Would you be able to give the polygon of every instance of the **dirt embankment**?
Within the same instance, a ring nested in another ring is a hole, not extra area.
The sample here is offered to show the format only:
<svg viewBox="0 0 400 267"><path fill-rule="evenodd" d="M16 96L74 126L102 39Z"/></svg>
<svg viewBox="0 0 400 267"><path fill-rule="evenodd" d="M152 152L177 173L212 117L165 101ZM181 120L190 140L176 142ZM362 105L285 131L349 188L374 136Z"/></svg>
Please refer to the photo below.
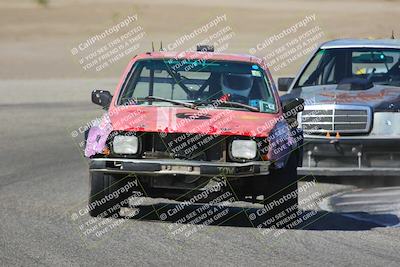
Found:
<svg viewBox="0 0 400 267"><path fill-rule="evenodd" d="M228 42L227 52L249 53L249 49L273 35L277 34L308 16L317 15L311 26L319 26L324 34L317 42L341 37L389 37L393 29L400 37L400 26L398 18L400 7L400 1L362 1L356 0L340 1L294 0L272 1L255 1L247 2L236 0L213 1L209 0L197 1L144 1L87 1L48 0L48 6L39 3L47 1L33 0L8 1L0 0L0 60L2 67L0 79L84 78L118 77L131 55L124 57L105 69L98 72L92 69L85 71L79 63L79 57L71 55L71 49L96 34L100 33L121 21L129 15L139 15L137 20L128 27L140 25L146 34L139 42L140 46L135 53L151 50L151 41L155 42L158 49L160 39L165 44L171 43L186 34L207 23L216 16L226 14L225 26L229 26L234 35ZM273 72L274 75L293 74L305 60L305 56L295 59L291 64ZM176 50L184 50L208 36L207 32L180 45ZM263 57L282 43L277 42L255 54ZM293 34L280 41L286 42L292 40L297 34ZM108 41L121 33L116 33Z"/></svg>

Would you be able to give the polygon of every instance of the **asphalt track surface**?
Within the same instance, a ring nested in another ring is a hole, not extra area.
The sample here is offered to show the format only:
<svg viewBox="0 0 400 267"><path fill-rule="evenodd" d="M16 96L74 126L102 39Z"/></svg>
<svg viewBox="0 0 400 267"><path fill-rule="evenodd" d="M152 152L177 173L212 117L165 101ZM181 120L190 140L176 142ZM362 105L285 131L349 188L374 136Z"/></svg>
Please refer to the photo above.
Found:
<svg viewBox="0 0 400 267"><path fill-rule="evenodd" d="M313 190L321 192L324 198L317 209L314 217L306 223L278 235L279 229L270 229L269 236L264 236L260 230L253 227L240 205L228 206L231 219L220 225L205 226L190 236L172 235L169 227L172 223L160 221L153 213L139 220L152 206L140 204L138 216L128 219L111 219L117 226L98 239L82 236L79 226L71 215L86 203L89 189L87 161L82 157L79 147L80 136L73 138L70 133L102 113L100 109L89 102L90 88L108 89L115 85L116 80L92 81L79 81L56 80L52 81L6 81L0 83L0 150L0 265L44 265L53 266L110 265L114 266L131 265L187 265L278 266L297 265L324 266L328 265L345 266L398 266L400 261L399 249L400 233L399 223L400 191L397 187L368 189L364 190L351 186L318 183ZM157 200L156 207L178 204L164 200ZM248 212L255 212L257 208L250 205ZM188 213L197 207L188 207ZM87 215L80 218L89 221Z"/></svg>

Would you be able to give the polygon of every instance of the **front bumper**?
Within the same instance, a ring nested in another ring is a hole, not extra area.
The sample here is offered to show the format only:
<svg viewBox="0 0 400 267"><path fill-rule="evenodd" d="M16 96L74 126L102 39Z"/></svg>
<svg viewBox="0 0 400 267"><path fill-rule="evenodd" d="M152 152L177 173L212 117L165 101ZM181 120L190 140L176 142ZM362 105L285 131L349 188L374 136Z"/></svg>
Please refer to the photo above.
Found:
<svg viewBox="0 0 400 267"><path fill-rule="evenodd" d="M213 162L186 160L164 159L132 159L110 158L92 158L90 162L89 172L117 173L128 174L163 175L178 175L201 176L207 176L212 177L218 175L228 177L248 177L260 175L268 175L269 173L270 161L256 161L243 163L229 162Z"/></svg>
<svg viewBox="0 0 400 267"><path fill-rule="evenodd" d="M341 167L299 167L298 170L298 175L301 176L333 176L356 177L367 177L372 176L389 177L400 177L400 168L363 168Z"/></svg>
<svg viewBox="0 0 400 267"><path fill-rule="evenodd" d="M331 176L362 177L363 176L400 177L400 138L392 138L365 136L345 136L337 138L333 137L328 138L323 136L318 137L314 136L305 136L303 151L303 167L298 168L298 175Z"/></svg>

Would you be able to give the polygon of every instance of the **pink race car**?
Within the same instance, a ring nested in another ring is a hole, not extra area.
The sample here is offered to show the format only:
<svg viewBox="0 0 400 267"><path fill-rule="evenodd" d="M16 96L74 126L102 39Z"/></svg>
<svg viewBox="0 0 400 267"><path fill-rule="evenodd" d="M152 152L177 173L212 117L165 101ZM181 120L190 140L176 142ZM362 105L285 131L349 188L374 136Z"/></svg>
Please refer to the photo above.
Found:
<svg viewBox="0 0 400 267"><path fill-rule="evenodd" d="M90 173L91 189L89 203L89 213L93 216L108 216L117 214L135 190L141 189L148 196L187 199L216 182L233 191L235 200L254 200L261 195L266 199L272 196L278 199L286 195L293 196L284 203L274 208L274 213L290 206L297 206L297 168L301 155L302 132L297 128L296 117L303 107L303 99L296 99L283 107L271 76L264 62L252 56L215 53L203 48L203 51L175 53L171 52L149 52L134 57L127 67L113 96L107 91L95 90L92 94L92 101L107 110L99 124L92 127L87 134L85 156L90 158Z"/></svg>

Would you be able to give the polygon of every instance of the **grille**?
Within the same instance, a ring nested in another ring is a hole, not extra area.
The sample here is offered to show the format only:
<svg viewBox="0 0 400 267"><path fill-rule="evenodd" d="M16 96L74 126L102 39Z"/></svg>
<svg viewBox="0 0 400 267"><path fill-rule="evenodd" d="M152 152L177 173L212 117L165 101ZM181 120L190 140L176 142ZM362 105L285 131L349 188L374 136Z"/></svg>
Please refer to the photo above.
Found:
<svg viewBox="0 0 400 267"><path fill-rule="evenodd" d="M340 105L312 105L310 106L305 106L305 110L300 115L300 125L306 134L315 134L317 135L329 132L330 133L351 133L355 134L360 133L368 133L371 127L372 115L371 108L366 106Z"/></svg>
<svg viewBox="0 0 400 267"><path fill-rule="evenodd" d="M218 161L223 159L225 147L224 139L222 136L210 135L185 134L175 133L171 134L149 133L143 134L144 144L144 158L176 158L192 160L208 160L212 161L214 160Z"/></svg>
<svg viewBox="0 0 400 267"><path fill-rule="evenodd" d="M191 160L218 161L224 162L227 161L244 161L242 160L237 160L230 157L229 146L234 139L249 139L242 136L226 136L214 135L170 133L166 134L154 133L142 133L143 145L142 158L175 158ZM257 156L254 160L261 160L260 156L268 153L268 140L265 138L255 138L258 150Z"/></svg>

